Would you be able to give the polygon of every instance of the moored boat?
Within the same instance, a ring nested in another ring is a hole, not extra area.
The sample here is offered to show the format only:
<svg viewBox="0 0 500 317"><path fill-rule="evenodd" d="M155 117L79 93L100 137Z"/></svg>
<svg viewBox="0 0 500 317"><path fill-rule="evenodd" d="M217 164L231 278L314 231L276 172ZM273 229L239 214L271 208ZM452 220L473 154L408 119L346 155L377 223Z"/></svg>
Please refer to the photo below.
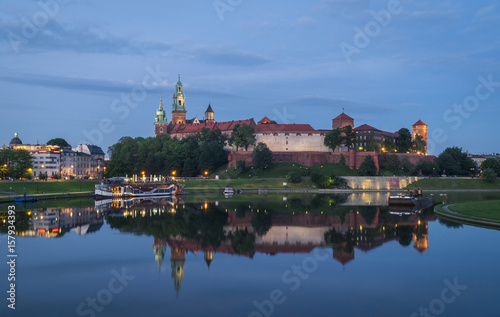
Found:
<svg viewBox="0 0 500 317"><path fill-rule="evenodd" d="M397 205L414 206L418 206L423 205L432 204L433 201L433 197L423 197L422 190L418 189L414 189L404 194L392 195L389 196L388 203L390 205Z"/></svg>
<svg viewBox="0 0 500 317"><path fill-rule="evenodd" d="M150 182L131 182L127 177L115 177L113 178L105 179L95 186L95 194L96 198L103 198L138 197L165 196L174 195L180 193L181 189L176 183L166 181Z"/></svg>

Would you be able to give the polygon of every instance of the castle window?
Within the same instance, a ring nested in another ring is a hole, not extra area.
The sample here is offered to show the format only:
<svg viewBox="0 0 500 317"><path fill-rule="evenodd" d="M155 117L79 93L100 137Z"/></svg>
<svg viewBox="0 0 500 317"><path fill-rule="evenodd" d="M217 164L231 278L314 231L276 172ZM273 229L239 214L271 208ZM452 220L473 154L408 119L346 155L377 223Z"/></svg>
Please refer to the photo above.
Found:
<svg viewBox="0 0 500 317"><path fill-rule="evenodd" d="M320 133L320 136L324 136L324 133Z"/></svg>
<svg viewBox="0 0 500 317"><path fill-rule="evenodd" d="M160 128L160 133L163 133L163 128Z"/></svg>
<svg viewBox="0 0 500 317"><path fill-rule="evenodd" d="M312 136L312 133L309 133L308 136Z"/></svg>
<svg viewBox="0 0 500 317"><path fill-rule="evenodd" d="M297 133L296 136L301 136L301 134L299 133Z"/></svg>
<svg viewBox="0 0 500 317"><path fill-rule="evenodd" d="M289 134L290 133L285 133L285 136L288 136Z"/></svg>
<svg viewBox="0 0 500 317"><path fill-rule="evenodd" d="M288 151L288 148L285 149Z"/></svg>
<svg viewBox="0 0 500 317"><path fill-rule="evenodd" d="M274 133L274 136L278 136L278 133Z"/></svg>
<svg viewBox="0 0 500 317"><path fill-rule="evenodd" d="M181 101L179 99L178 104L179 105L181 105Z"/></svg>
<svg viewBox="0 0 500 317"><path fill-rule="evenodd" d="M288 141L286 141L287 146L288 145Z"/></svg>

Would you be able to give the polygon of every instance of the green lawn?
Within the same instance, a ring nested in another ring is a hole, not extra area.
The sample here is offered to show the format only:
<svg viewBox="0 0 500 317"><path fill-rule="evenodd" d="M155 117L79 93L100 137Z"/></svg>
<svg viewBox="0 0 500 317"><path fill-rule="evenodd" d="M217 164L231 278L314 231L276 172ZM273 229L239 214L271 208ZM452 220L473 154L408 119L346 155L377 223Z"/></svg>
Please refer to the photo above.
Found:
<svg viewBox="0 0 500 317"><path fill-rule="evenodd" d="M486 200L484 201L477 201L461 203L447 205L449 210L453 212L449 212L443 209L443 205L436 206L436 211L453 216L460 217L472 220L486 221L500 224L500 200Z"/></svg>
<svg viewBox="0 0 500 317"><path fill-rule="evenodd" d="M480 201L470 202L455 204L449 206L449 210L465 215L475 217L485 218L500 221L500 200L489 200L487 201Z"/></svg>
<svg viewBox="0 0 500 317"><path fill-rule="evenodd" d="M481 179L469 179L447 178L431 178L429 179L424 179L413 183L408 186L408 188L415 188L417 187L424 190L451 190L455 189L459 190L468 189L500 189L500 180L498 180L494 183L490 183L486 182Z"/></svg>
<svg viewBox="0 0 500 317"><path fill-rule="evenodd" d="M42 192L49 193L64 193L69 192L92 191L95 187L96 181L74 181L42 182L24 181L22 182L0 182L0 189L10 192L14 192L21 195L26 191L28 195L29 194L42 194Z"/></svg>
<svg viewBox="0 0 500 317"><path fill-rule="evenodd" d="M215 180L211 179L207 180L188 180L180 183L184 184L187 191L192 191L192 189L203 189L207 190L209 189L213 190L218 189L222 190L226 186L232 186L237 188L248 189L262 189L281 188L279 189L288 188L312 188L312 183L307 179L301 183L295 184L291 183L287 183L286 187L283 186L283 182L287 182L287 180L283 178L265 179L255 178L257 179L227 179Z"/></svg>

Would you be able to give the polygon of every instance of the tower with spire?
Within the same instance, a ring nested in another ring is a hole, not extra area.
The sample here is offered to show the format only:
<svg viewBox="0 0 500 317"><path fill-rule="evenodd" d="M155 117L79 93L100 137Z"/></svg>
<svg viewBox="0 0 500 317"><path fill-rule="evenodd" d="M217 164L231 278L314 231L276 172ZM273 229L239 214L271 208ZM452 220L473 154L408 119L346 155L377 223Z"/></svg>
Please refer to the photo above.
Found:
<svg viewBox="0 0 500 317"><path fill-rule="evenodd" d="M181 282L184 275L185 253L184 249L171 246L171 254L170 259L172 272L171 273L172 277L174 281L174 287L178 296L179 291L181 286Z"/></svg>
<svg viewBox="0 0 500 317"><path fill-rule="evenodd" d="M162 97L160 97L160 101L159 108L156 113L155 122L155 136L162 134L166 134L167 132L168 121L166 115L162 101Z"/></svg>
<svg viewBox="0 0 500 317"><path fill-rule="evenodd" d="M205 123L214 123L214 111L212 109L211 105L209 104L207 109L205 113Z"/></svg>
<svg viewBox="0 0 500 317"><path fill-rule="evenodd" d="M180 75L179 75L177 84L176 85L176 89L174 95L173 93L172 116L172 123L177 124L185 124L186 122L186 112L185 97L182 84L180 80Z"/></svg>

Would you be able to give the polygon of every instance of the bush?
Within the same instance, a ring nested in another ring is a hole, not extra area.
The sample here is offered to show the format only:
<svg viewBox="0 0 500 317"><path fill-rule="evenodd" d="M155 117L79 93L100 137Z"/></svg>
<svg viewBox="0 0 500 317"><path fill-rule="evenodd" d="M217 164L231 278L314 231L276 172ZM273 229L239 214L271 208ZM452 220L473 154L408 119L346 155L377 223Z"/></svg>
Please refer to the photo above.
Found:
<svg viewBox="0 0 500 317"><path fill-rule="evenodd" d="M46 180L47 178L47 173L45 173L41 172L38 177L40 180Z"/></svg>
<svg viewBox="0 0 500 317"><path fill-rule="evenodd" d="M376 166L372 156L368 155L362 163L358 170L358 174L361 176L376 176L377 172Z"/></svg>
<svg viewBox="0 0 500 317"><path fill-rule="evenodd" d="M482 178L485 182L494 183L495 183L497 175L495 171L494 170L490 168L487 168L482 171Z"/></svg>
<svg viewBox="0 0 500 317"><path fill-rule="evenodd" d="M344 155L342 153L340 159L339 164L344 166L345 164L346 166L346 160Z"/></svg>
<svg viewBox="0 0 500 317"><path fill-rule="evenodd" d="M293 183L300 183L302 180L301 174L300 174L297 172L290 172L288 175L288 182Z"/></svg>
<svg viewBox="0 0 500 317"><path fill-rule="evenodd" d="M242 160L240 160L236 162L236 169L238 174L243 174L247 172L248 168L246 166L246 162Z"/></svg>

